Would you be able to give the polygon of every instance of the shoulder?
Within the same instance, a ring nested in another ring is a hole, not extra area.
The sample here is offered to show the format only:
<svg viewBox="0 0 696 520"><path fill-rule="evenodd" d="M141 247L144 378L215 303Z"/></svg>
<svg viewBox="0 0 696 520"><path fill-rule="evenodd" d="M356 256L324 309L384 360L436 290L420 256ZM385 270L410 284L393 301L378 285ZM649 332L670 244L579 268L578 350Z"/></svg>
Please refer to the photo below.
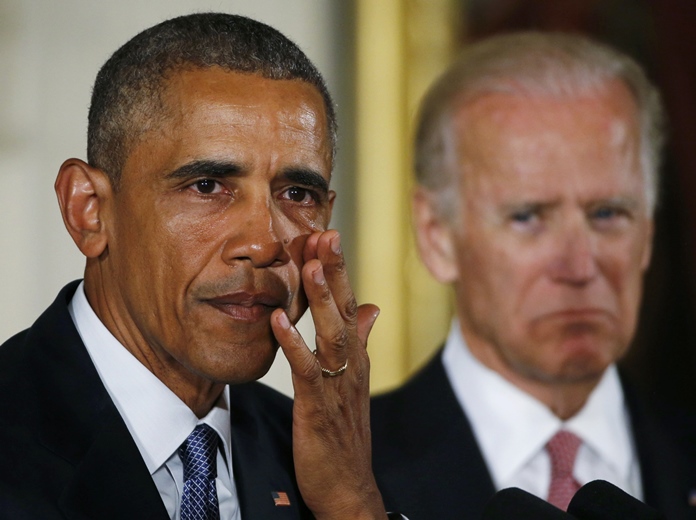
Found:
<svg viewBox="0 0 696 520"><path fill-rule="evenodd" d="M46 375L55 374L59 363L77 349L64 349L65 344L82 346L82 342L69 314L68 305L80 281L76 280L64 287L53 302L37 319L29 328L15 335L0 345L0 388L16 386L21 381L23 386L31 381L40 381ZM17 391L10 393L17 399ZM8 395L4 391L0 391L0 395Z"/></svg>
<svg viewBox="0 0 696 520"><path fill-rule="evenodd" d="M415 415L435 413L435 409L457 403L446 375L442 361L442 351L440 350L432 359L401 386L390 391L373 396L371 403L372 420L378 424L385 423L391 423L395 420L410 420Z"/></svg>
<svg viewBox="0 0 696 520"><path fill-rule="evenodd" d="M373 397L371 401L371 425L375 459L396 459L406 456L418 456L432 443L442 441L468 428L468 421L451 387L443 366L440 352L400 387L386 393Z"/></svg>
<svg viewBox="0 0 696 520"><path fill-rule="evenodd" d="M293 403L292 399L261 383L255 381L242 384L230 386L230 409L233 428L251 431L264 438L271 437L288 444L291 442L292 418L292 411Z"/></svg>

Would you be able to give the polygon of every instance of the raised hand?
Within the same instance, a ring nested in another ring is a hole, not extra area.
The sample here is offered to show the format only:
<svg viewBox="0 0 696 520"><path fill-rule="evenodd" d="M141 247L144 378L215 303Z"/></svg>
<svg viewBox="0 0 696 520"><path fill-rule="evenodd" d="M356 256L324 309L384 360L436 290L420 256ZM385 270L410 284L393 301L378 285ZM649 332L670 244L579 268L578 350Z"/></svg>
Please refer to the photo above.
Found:
<svg viewBox="0 0 696 520"><path fill-rule="evenodd" d="M293 416L293 447L297 480L304 500L317 519L387 519L371 468L371 441L369 421L369 360L366 350L367 338L380 310L376 306L369 304L357 306L347 275L338 232L331 230L309 236L305 246L302 279L315 325L317 351L314 355L282 309L275 310L271 320L273 330L291 367L295 396Z"/></svg>

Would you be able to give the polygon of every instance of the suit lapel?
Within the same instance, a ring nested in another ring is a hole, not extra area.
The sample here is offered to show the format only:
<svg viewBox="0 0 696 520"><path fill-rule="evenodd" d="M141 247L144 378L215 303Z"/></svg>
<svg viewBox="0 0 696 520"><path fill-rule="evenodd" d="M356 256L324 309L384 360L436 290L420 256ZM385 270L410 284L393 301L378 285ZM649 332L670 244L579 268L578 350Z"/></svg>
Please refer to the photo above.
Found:
<svg viewBox="0 0 696 520"><path fill-rule="evenodd" d="M257 391L262 386L255 383L230 387L232 431L232 453L234 476L240 504L242 519L286 520L312 517L301 499L292 470L293 466L291 440L291 409L289 404L276 415L269 413L268 403L259 398ZM283 493L287 494L290 505L282 505ZM277 505L273 493L280 493L281 504Z"/></svg>
<svg viewBox="0 0 696 520"><path fill-rule="evenodd" d="M67 304L78 284L72 284L63 290L56 301L33 328L28 343L33 346L28 355L35 372L35 388L38 405L38 441L61 461L64 486L59 503L68 518L104 520L129 518L168 519L167 514L155 485L126 426L107 393L67 311Z"/></svg>
<svg viewBox="0 0 696 520"><path fill-rule="evenodd" d="M60 506L69 518L86 518L104 520L117 520L127 518L168 519L167 513L161 500L157 489L130 435L122 421L113 421L112 424L104 424L102 430L96 435L85 454L81 459L59 502Z"/></svg>
<svg viewBox="0 0 696 520"><path fill-rule="evenodd" d="M446 518L479 519L487 500L494 494L494 487L470 425L449 385L439 353L421 372L396 394L385 398L389 405L382 410L380 397L373 402L373 420L388 429L379 433L382 445L374 448L380 486L386 496L397 496L400 500L388 501L386 505L414 518ZM379 452L390 453L389 442L401 443L389 460L383 459ZM431 474L438 474L438 482L433 482Z"/></svg>

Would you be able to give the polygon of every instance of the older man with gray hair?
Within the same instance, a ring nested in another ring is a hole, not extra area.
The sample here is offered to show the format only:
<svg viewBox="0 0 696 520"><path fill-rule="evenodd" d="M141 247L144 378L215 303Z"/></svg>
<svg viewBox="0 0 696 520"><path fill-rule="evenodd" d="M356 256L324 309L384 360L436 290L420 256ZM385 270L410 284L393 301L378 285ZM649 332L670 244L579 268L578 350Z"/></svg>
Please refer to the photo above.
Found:
<svg viewBox="0 0 696 520"><path fill-rule="evenodd" d="M416 188L412 202L419 253L433 277L454 287L456 315L444 347L433 360L403 387L373 400L374 467L385 499L411 518L479 518L486 502L497 489L517 486L565 509L577 488L590 481L602 478L664 512L671 519L692 518L696 513L688 504L690 485L686 456L679 450L675 433L629 391L615 364L626 353L635 332L644 274L650 261L663 123L660 95L634 61L613 49L580 36L548 33L516 33L493 37L471 46L430 89L420 109L415 146Z"/></svg>

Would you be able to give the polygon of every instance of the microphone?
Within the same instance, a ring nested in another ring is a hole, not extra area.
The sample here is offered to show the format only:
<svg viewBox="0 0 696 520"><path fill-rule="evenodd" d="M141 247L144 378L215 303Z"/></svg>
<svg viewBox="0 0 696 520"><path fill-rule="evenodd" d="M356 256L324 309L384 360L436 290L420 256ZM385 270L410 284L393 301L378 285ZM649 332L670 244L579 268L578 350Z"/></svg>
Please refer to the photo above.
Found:
<svg viewBox="0 0 696 520"><path fill-rule="evenodd" d="M482 520L576 520L575 517L548 503L548 502L518 488L513 487L501 490L494 494L485 507Z"/></svg>
<svg viewBox="0 0 696 520"><path fill-rule="evenodd" d="M585 485L578 490L572 499L568 507L568 512L580 520L666 520L665 516L658 511L638 500L614 485L602 480L595 480Z"/></svg>

